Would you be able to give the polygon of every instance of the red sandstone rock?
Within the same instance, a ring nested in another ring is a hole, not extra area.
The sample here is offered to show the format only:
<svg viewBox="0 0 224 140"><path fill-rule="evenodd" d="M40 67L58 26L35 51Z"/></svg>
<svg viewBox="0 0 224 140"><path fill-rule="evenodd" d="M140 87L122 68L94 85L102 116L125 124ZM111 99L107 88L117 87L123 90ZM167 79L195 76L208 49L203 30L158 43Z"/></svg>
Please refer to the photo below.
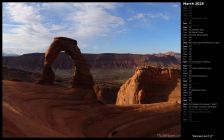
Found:
<svg viewBox="0 0 224 140"><path fill-rule="evenodd" d="M136 104L140 104L156 102L169 101L169 96L171 97L175 97L170 95L176 88L178 82L178 78L180 78L180 70L176 69L163 68L148 66L144 66L142 67L137 67L134 75L122 85L118 93L117 98L116 104L119 105ZM176 98L180 98L180 89L179 91L175 90L175 92L178 92L178 97Z"/></svg>
<svg viewBox="0 0 224 140"><path fill-rule="evenodd" d="M111 138L132 137L134 138L139 137L154 138L163 135L171 135L176 137L180 137L181 110L180 105L166 102L167 103L158 103L146 105L135 105L124 107L113 105L103 105L101 103L91 100L81 100L75 95L80 95L81 90L72 89L75 91L70 93L70 89L54 86L39 85L26 82L16 82L3 80L2 83L3 90L2 97L2 136L11 138L14 137L45 137L50 138L55 137L60 138L64 137L69 138L88 138L92 137L101 138L113 137Z"/></svg>
<svg viewBox="0 0 224 140"><path fill-rule="evenodd" d="M49 48L46 52L45 54L44 67L43 71L42 78L39 82L41 84L53 84L55 77L54 73L51 67L53 63L61 51L65 51L66 55L67 54L73 59L74 63L75 70L73 76L72 87L75 88L83 88L88 89L88 92L85 94L88 95L84 98L95 98L95 95L93 87L94 85L94 81L89 69L89 67L80 50L77 45L77 41L69 38L63 37L55 37Z"/></svg>

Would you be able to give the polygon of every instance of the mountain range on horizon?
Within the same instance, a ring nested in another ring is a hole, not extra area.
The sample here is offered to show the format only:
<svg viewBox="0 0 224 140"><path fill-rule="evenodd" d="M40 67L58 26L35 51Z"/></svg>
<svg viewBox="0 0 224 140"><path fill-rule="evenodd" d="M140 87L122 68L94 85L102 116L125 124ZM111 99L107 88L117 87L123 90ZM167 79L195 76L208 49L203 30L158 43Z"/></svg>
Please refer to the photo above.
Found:
<svg viewBox="0 0 224 140"><path fill-rule="evenodd" d="M158 55L156 56L163 55L169 55L174 56L175 55L179 55L182 53L172 51L168 51L166 52L152 53L146 53L142 54L136 53L111 53L107 52L101 53L82 53L85 54L132 54L145 55L149 54L150 55ZM20 54L9 52L2 52L2 56L19 56L29 54L40 54L44 52L40 52L28 53Z"/></svg>
<svg viewBox="0 0 224 140"><path fill-rule="evenodd" d="M4 52L3 51L2 56L20 56L18 54L14 53L8 53Z"/></svg>
<svg viewBox="0 0 224 140"><path fill-rule="evenodd" d="M181 55L180 53L168 52L169 53L149 54L128 54L130 53L124 54L107 53L99 54L83 54L91 68L101 68L106 69L104 68L113 69L133 69L138 66L147 65L161 66L180 67L180 59ZM3 56L2 59L2 65L7 67L31 71L36 70L41 70L43 67L44 57L44 53L31 53L29 54L25 54L18 56ZM63 52L61 52L55 61L53 65L54 70L55 69L71 69L73 65L72 59L67 55Z"/></svg>

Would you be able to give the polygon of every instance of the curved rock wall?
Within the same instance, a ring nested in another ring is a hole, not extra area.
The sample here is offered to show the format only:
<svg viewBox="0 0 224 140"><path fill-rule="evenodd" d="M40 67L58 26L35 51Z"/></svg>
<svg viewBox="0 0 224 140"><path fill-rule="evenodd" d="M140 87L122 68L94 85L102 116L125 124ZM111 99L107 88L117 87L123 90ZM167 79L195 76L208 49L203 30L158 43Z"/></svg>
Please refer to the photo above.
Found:
<svg viewBox="0 0 224 140"><path fill-rule="evenodd" d="M173 97L175 96L170 96L170 95L173 91L178 92L175 97L175 98L180 98L180 92L182 91L175 90L177 86L181 86L178 84L180 76L180 70L178 69L163 68L148 66L143 66L141 67L137 67L135 71L135 74L122 85L118 93L116 103L118 105L138 104L142 104L158 102L170 101L169 97Z"/></svg>

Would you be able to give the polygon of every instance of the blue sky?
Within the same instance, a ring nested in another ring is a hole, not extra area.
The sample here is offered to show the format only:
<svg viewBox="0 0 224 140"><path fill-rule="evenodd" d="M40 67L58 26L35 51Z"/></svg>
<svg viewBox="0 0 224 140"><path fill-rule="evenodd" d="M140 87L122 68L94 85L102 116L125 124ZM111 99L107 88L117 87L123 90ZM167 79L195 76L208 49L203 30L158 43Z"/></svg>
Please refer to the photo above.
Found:
<svg viewBox="0 0 224 140"><path fill-rule="evenodd" d="M146 3L3 3L3 52L8 53L24 54L25 53L44 52L49 46L55 36L64 36L78 40L78 45L83 53L125 53L148 54L171 51L180 52L181 47L180 42L180 12L181 14L180 3L163 3L150 2Z"/></svg>

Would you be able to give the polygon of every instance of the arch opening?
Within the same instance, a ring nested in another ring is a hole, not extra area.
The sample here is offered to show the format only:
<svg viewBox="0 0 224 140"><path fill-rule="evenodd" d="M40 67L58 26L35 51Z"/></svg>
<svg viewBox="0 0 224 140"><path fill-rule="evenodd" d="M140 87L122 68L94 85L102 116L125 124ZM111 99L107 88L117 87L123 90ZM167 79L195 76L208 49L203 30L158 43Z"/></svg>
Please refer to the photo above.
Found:
<svg viewBox="0 0 224 140"><path fill-rule="evenodd" d="M94 85L94 81L92 75L91 75L89 67L86 61L77 45L77 41L76 40L64 37L55 37L53 42L51 44L48 49L45 53L44 64L44 68L43 68L41 80L38 81L39 84L53 84L55 80L55 74L53 70L52 69L52 65L55 60L58 56L60 52L64 51L66 54L70 56L73 61L73 67L74 71L72 77L72 87L74 88L79 87L91 87L91 89Z"/></svg>

